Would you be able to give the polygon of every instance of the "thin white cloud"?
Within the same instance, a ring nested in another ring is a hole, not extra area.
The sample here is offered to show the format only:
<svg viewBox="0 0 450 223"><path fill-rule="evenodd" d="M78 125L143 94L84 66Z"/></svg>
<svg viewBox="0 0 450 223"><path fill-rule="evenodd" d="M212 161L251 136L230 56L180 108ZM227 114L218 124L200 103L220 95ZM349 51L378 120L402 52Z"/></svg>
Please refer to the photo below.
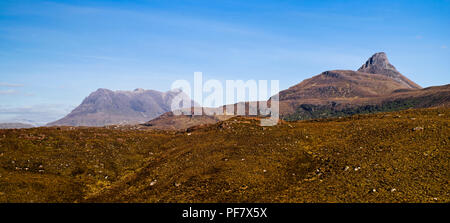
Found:
<svg viewBox="0 0 450 223"><path fill-rule="evenodd" d="M19 92L15 90L10 89L8 90L0 90L0 95L10 95L19 93Z"/></svg>
<svg viewBox="0 0 450 223"><path fill-rule="evenodd" d="M447 49L447 46L446 45L442 45L441 48L443 49Z"/></svg>
<svg viewBox="0 0 450 223"><path fill-rule="evenodd" d="M16 84L10 83L0 82L0 87L23 87L23 85L21 84Z"/></svg>

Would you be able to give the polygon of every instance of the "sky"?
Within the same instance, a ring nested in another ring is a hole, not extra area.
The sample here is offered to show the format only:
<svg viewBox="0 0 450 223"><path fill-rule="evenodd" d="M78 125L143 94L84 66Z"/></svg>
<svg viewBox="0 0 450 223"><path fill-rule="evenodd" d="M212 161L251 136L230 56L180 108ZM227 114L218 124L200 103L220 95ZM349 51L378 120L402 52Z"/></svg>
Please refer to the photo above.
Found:
<svg viewBox="0 0 450 223"><path fill-rule="evenodd" d="M356 70L375 52L386 52L391 63L403 74L423 87L450 84L450 0L432 1L384 1L323 0L319 1L255 0L238 1L190 0L105 1L101 0L79 1L0 0L0 122L23 122L41 125L61 118L81 103L83 99L98 88L107 88L113 90L131 90L139 88L167 91L175 80L184 79L192 81L194 72L202 72L205 80L279 80L281 90L327 70L338 69Z"/></svg>

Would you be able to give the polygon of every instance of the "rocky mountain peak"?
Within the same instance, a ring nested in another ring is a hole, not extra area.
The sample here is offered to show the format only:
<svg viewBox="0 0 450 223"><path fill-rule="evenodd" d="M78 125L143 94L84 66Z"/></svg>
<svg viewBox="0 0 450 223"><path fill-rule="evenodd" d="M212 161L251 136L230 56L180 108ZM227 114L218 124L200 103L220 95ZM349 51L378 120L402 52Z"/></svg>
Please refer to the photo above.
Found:
<svg viewBox="0 0 450 223"><path fill-rule="evenodd" d="M358 71L368 73L376 73L381 74L385 73L386 70L396 71L398 72L395 67L391 64L390 63L387 57L386 53L382 52L378 52L380 53L376 53L367 60L358 70Z"/></svg>
<svg viewBox="0 0 450 223"><path fill-rule="evenodd" d="M397 82L401 83L407 88L420 89L421 87L404 76L389 62L387 55L383 52L378 52L380 53L376 53L369 58L358 70L360 72L375 74L381 74L391 78Z"/></svg>

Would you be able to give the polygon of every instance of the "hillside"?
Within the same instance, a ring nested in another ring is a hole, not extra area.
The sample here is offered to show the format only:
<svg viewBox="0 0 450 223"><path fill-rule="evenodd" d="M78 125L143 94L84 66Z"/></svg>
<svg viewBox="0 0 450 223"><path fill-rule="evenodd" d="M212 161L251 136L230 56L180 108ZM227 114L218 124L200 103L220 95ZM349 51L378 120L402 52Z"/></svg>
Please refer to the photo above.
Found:
<svg viewBox="0 0 450 223"><path fill-rule="evenodd" d="M60 127L13 130L0 130L0 202L439 202L446 203L450 202L448 178L449 168L450 108L432 108L428 109L410 109L398 112L362 115L340 118L290 122L283 122L273 127L260 127L257 118L236 117L194 129L187 132L175 131L160 131L132 126L98 128L70 127Z"/></svg>
<svg viewBox="0 0 450 223"><path fill-rule="evenodd" d="M342 117L357 114L361 114L396 111L414 108L445 107L450 107L450 85L446 85L414 90L401 89L393 91L391 94L385 96L357 99L349 102L341 101L330 101L322 104L306 103L306 102L298 106L295 111L282 115L282 118L289 121L336 117Z"/></svg>
<svg viewBox="0 0 450 223"><path fill-rule="evenodd" d="M188 128L200 125L214 124L221 120L219 116L198 115L200 116L192 115L175 115L171 112L168 112L152 120L143 124L142 125L147 127L151 129L172 130L188 129Z"/></svg>

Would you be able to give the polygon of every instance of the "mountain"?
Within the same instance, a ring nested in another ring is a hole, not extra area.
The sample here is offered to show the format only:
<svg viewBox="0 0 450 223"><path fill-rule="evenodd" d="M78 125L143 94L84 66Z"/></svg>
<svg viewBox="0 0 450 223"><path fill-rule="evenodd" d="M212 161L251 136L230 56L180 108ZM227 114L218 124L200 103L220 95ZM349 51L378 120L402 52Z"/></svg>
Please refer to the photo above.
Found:
<svg viewBox="0 0 450 223"><path fill-rule="evenodd" d="M315 104L320 105L327 104L331 102L342 104L360 104L377 97L385 97L400 89L418 90L422 88L398 72L394 66L390 64L385 53L381 52L373 55L356 71L348 70L337 70L327 71L306 80L279 93L280 103L280 113L284 115L293 113L301 104Z"/></svg>
<svg viewBox="0 0 450 223"><path fill-rule="evenodd" d="M28 128L32 128L36 126L34 126L29 124L19 123L0 123L0 129L15 129Z"/></svg>
<svg viewBox="0 0 450 223"><path fill-rule="evenodd" d="M188 96L179 91L174 91L162 92L151 90L137 89L133 91L113 91L106 89L98 89L83 100L81 104L65 117L57 121L47 124L47 126L96 126L134 124L142 123L157 117L162 114L171 110L171 105L172 101L177 95L182 94L181 97L190 100Z"/></svg>

